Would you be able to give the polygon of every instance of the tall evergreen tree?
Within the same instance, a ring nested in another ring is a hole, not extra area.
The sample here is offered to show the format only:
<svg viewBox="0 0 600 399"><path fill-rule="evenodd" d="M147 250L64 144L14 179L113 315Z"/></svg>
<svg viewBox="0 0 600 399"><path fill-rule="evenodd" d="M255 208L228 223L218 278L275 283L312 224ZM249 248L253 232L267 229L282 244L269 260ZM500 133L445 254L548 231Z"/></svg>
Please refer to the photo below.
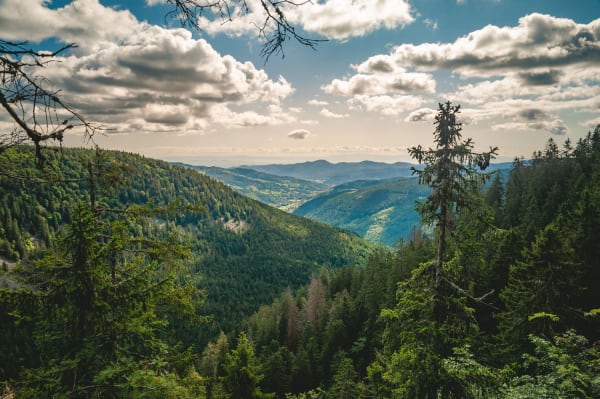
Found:
<svg viewBox="0 0 600 399"><path fill-rule="evenodd" d="M408 149L410 155L420 163L426 164L423 169L413 168L414 173L418 175L420 183L431 187L432 191L426 201L418 206L423 223L435 226L437 249L435 259L415 270L411 278L401 284L398 290L396 307L382 312L388 323L385 335L386 371L383 376L390 384L395 398L412 398L461 397L465 393L464 389L445 372L442 363L443 359L451 355L453 347L463 346L466 339L477 329L472 309L467 306L467 298L475 299L468 290L461 288L458 277L461 273L460 257L450 257L452 240L458 215L468 212L478 215L481 202L479 187L491 176L480 172L488 167L491 160L497 153L497 147L486 152L476 153L471 138L463 141L461 135L462 125L457 119L460 108L448 102L440 105L435 120L434 140L437 146L426 150L419 146Z"/></svg>
<svg viewBox="0 0 600 399"><path fill-rule="evenodd" d="M418 209L425 224L435 224L437 239L437 253L435 263L435 292L441 290L443 279L443 265L447 254L448 236L455 224L455 217L458 211L464 208L474 211L476 206L475 194L480 186L491 175L479 173L479 170L485 170L497 153L498 148L491 148L488 152L475 153L472 139L462 140L462 123L458 121L459 105L454 106L449 102L439 105L438 113L435 118L434 141L437 147L426 150L419 146L409 148L409 154L421 164L426 164L423 169L413 168L413 172L419 177L419 182L432 187L432 192L424 203L418 205Z"/></svg>

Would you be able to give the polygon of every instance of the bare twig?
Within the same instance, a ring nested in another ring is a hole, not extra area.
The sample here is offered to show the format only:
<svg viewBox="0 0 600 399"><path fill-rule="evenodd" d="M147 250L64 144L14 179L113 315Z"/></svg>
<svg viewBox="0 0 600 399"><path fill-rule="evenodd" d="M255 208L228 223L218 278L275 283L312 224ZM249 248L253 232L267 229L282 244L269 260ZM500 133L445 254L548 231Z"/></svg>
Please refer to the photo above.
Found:
<svg viewBox="0 0 600 399"><path fill-rule="evenodd" d="M495 310L501 310L493 304L483 301L495 292L494 288L480 297L475 297L466 290L459 286L451 280L444 276L443 275L442 279L459 294L465 296L470 299L478 303L486 306L491 308Z"/></svg>
<svg viewBox="0 0 600 399"><path fill-rule="evenodd" d="M76 44L68 44L52 52L44 51L36 51L29 47L27 42L15 42L0 40L0 105L16 125L15 129L6 133L0 132L0 153L13 146L25 143L32 143L35 147L36 158L40 167L45 159L42 153L42 147L44 143L52 141L62 143L65 133L75 127L82 127L86 138L90 139L101 127L88 122L73 108L64 102L59 96L60 92L53 89L51 83L35 71L42 69L51 62L55 62L58 55L76 47Z"/></svg>
<svg viewBox="0 0 600 399"><path fill-rule="evenodd" d="M308 0L296 1L290 0L261 0L261 4L265 13L265 18L262 24L256 25L259 35L265 39L261 53L266 62L272 54L284 56L283 45L288 39L293 39L302 45L315 49L316 45L325 39L315 39L305 36L297 31L295 26L290 23L286 17L283 7L288 6L299 7L311 2ZM245 0L166 0L175 8L167 14L167 18L171 17L178 19L183 26L187 26L193 29L199 29L199 18L207 12L210 12L225 23L233 20L237 16L232 14L235 7L239 7L240 16L252 12Z"/></svg>

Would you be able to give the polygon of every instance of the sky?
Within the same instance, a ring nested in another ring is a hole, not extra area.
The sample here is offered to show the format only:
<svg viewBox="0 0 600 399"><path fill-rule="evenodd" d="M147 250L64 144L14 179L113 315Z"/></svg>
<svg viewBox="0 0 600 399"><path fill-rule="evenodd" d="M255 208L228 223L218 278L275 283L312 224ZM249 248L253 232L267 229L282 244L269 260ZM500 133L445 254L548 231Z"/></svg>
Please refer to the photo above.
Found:
<svg viewBox="0 0 600 399"><path fill-rule="evenodd" d="M167 17L171 7L160 0L105 1L101 0L50 1L38 0L0 0L0 39L29 41L36 48L53 50L68 42L79 45L44 68L43 73L59 90L63 98L89 121L99 123L107 129L93 139L100 147L138 153L149 157L200 165L233 166L244 164L287 163L324 159L334 162L371 160L388 162L411 161L406 149L414 145L432 146L433 120L440 101L460 104L464 138L472 137L478 150L499 146L499 161L509 161L520 155L527 158L552 138L562 145L569 138L573 143L600 124L600 0L313 0L298 6L286 5L286 17L304 36L323 40L312 49L292 41L285 42L283 56L276 54L267 59L261 56L262 40L256 28L265 19L259 0L247 0L248 12L242 13L231 0L232 21L225 21L208 13L200 19L200 30L185 29L176 19ZM68 145L85 146L82 136L74 133L65 141ZM0 114L0 129L10 128L7 116Z"/></svg>

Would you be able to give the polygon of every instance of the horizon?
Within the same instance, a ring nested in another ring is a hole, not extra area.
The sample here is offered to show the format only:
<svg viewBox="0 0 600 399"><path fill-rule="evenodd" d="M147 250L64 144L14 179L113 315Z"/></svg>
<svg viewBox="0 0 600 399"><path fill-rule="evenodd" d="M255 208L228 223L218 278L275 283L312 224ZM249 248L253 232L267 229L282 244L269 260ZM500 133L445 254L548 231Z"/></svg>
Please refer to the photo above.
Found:
<svg viewBox="0 0 600 399"><path fill-rule="evenodd" d="M414 165L420 165L416 162L406 161L379 161L367 159L356 161L332 161L325 159L318 159L301 161L279 162L249 163L237 163L226 160L221 160L217 162L218 164L213 163L209 164L197 163L193 160L187 161L182 161L178 160L170 161L162 159L165 161L172 164L176 164L178 163L191 166L206 167L215 167L227 169L232 169L240 167L264 166L279 165L295 165L309 163L316 163L322 161L326 162L332 165L345 164L357 164L367 162L377 163L391 165L399 163ZM490 165L494 165L512 163L514 159L509 160L496 160L495 162L491 162ZM522 158L526 160L530 158Z"/></svg>

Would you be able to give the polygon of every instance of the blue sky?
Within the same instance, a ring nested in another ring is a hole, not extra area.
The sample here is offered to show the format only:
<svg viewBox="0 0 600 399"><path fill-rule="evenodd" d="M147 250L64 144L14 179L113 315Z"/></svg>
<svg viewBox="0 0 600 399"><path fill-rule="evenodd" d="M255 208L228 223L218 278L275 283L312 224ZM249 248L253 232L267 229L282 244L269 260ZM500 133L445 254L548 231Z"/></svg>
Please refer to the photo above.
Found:
<svg viewBox="0 0 600 399"><path fill-rule="evenodd" d="M218 20L203 19L200 31L187 31L174 21L164 21L169 7L159 0L115 1L81 0L76 1L0 0L0 39L30 41L40 47L52 48L54 42L77 42L79 47L43 71L62 90L63 97L89 119L112 129L108 135L95 137L99 146L141 153L150 157L200 164L226 166L248 163L291 162L319 159L338 161L380 160L389 162L410 160L405 149L416 144L430 145L433 128L432 119L439 102L449 100L461 105L464 137L472 137L478 147L500 146L500 160L530 155L551 137L562 143L568 138L575 142L600 122L600 0L320 0L287 9L288 18L309 37L325 40L314 51L290 41L285 46L285 59L274 55L267 63L260 55L261 43L253 23L263 20L256 0L248 0L251 12L225 24ZM82 146L81 137L73 134L67 143Z"/></svg>

